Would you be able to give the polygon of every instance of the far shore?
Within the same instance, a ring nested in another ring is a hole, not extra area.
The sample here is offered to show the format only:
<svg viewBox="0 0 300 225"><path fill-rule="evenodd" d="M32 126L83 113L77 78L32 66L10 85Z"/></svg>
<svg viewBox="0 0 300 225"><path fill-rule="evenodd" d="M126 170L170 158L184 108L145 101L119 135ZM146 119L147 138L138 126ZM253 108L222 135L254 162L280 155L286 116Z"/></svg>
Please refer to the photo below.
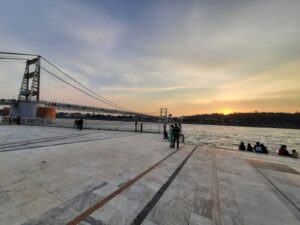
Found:
<svg viewBox="0 0 300 225"><path fill-rule="evenodd" d="M300 126L293 126L277 125L279 126L271 125L258 125L260 124L255 125L251 124L252 125L242 124L231 124L213 123L195 123L183 122L183 124L198 125L207 125L220 126L224 126L241 127L245 127L262 128L270 128L287 129L300 129Z"/></svg>

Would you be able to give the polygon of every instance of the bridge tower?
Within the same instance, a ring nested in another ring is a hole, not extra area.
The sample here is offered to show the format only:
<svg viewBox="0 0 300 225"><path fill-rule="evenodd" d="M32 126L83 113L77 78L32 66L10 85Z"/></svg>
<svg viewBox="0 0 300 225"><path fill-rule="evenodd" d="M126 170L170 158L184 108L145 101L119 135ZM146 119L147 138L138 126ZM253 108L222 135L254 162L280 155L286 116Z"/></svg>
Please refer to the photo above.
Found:
<svg viewBox="0 0 300 225"><path fill-rule="evenodd" d="M167 122L168 112L167 108L160 108L160 119L159 117L160 122Z"/></svg>
<svg viewBox="0 0 300 225"><path fill-rule="evenodd" d="M38 57L33 59L27 60L22 82L18 98L19 101L39 101L40 97L40 64L41 58L39 55ZM34 71L30 70L32 66L35 66Z"/></svg>
<svg viewBox="0 0 300 225"><path fill-rule="evenodd" d="M13 102L10 106L10 113L12 117L29 118L35 118L37 114L37 110L40 98L40 67L41 57L39 56L29 60L27 60L25 70L23 77L21 86L17 102Z"/></svg>

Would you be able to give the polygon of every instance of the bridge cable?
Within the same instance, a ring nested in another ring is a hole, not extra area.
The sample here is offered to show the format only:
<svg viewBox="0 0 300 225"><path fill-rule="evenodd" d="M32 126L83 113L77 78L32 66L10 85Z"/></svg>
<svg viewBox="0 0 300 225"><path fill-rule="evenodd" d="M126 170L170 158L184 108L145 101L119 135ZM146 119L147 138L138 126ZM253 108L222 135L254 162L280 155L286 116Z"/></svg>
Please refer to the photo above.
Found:
<svg viewBox="0 0 300 225"><path fill-rule="evenodd" d="M102 100L103 99L98 98L83 90L70 83L62 78L53 73L41 66L40 67L41 69L55 77L65 83L71 86L77 90L95 99L111 106L120 109L118 110L122 110L122 108L117 107Z"/></svg>
<svg viewBox="0 0 300 225"><path fill-rule="evenodd" d="M35 57L40 55L34 54L21 53L7 52L0 52L0 54L15 55L19 55L30 56L34 56Z"/></svg>
<svg viewBox="0 0 300 225"><path fill-rule="evenodd" d="M23 58L9 57L0 57L1 61L3 59L18 60L24 60L24 61L28 59Z"/></svg>
<svg viewBox="0 0 300 225"><path fill-rule="evenodd" d="M44 68L40 66L45 72L47 72L55 77L60 80L78 90L81 92L82 92L93 98L106 104L124 111L127 111L133 113L140 114L142 113L139 113L133 112L116 104L100 95L96 93L90 89L83 85L79 82L63 71L48 60L42 56L36 54L20 53L8 52L0 52L0 54L15 55L31 56L36 57L40 57L45 61L48 63L57 70L59 71L79 85L95 95L99 97L99 98L96 97L92 95L85 91L84 91L68 82L51 72ZM8 59L22 60L26 60L28 59L18 58L12 58L12 57ZM5 57L1 57L0 59L5 59Z"/></svg>
<svg viewBox="0 0 300 225"><path fill-rule="evenodd" d="M97 96L105 101L109 102L111 104L115 105L115 107L119 108L120 110L120 108L124 110L124 108L118 105L107 99L96 93L79 82L63 71L48 60L41 56L42 59L44 60L60 72L62 73L76 83L82 87L86 89L90 92ZM127 110L126 108L125 110Z"/></svg>
<svg viewBox="0 0 300 225"><path fill-rule="evenodd" d="M59 71L72 80L79 85L95 95L104 100L102 101L106 101L106 104L109 104L110 106L114 105L113 107L127 111L131 111L118 105L108 99L107 99L100 95L96 93L90 89L83 85L79 82L63 71L48 60L42 56L35 54L20 53L10 52L0 52L0 54L15 55L33 56L35 57L39 56L40 57L45 61L48 63L57 70ZM26 60L28 59L23 59ZM21 61L21 58L20 59Z"/></svg>

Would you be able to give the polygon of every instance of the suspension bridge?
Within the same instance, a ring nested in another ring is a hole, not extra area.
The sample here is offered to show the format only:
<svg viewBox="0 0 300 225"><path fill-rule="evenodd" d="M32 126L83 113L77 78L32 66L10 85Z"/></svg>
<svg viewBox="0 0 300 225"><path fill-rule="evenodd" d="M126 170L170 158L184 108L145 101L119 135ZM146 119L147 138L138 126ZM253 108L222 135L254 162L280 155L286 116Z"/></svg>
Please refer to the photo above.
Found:
<svg viewBox="0 0 300 225"><path fill-rule="evenodd" d="M159 117L153 113L145 113L133 111L117 104L92 90L81 82L77 80L72 76L58 67L41 55L22 53L4 52L0 52L0 60L3 62L21 62L25 63L25 67L17 98L0 98L0 105L9 105L15 116L19 114L20 116L35 117L37 106L50 107L55 108L55 110L79 112L105 113L110 114L129 115L139 117Z"/></svg>

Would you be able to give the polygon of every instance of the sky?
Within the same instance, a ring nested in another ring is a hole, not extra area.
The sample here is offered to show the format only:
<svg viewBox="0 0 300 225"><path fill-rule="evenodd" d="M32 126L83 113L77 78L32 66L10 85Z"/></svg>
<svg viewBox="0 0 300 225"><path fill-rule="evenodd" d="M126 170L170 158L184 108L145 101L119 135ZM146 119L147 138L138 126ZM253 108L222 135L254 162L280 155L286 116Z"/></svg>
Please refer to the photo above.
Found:
<svg viewBox="0 0 300 225"><path fill-rule="evenodd" d="M222 113L263 111L270 112L295 112L300 111L300 0L294 0L165 0L158 1L122 0L71 0L60 1L32 0L0 0L0 51L35 53L45 57L88 87L119 105L132 110L146 113L159 111L160 107L167 107L169 112L176 116L206 113ZM4 68L0 63L0 89L19 90L22 75L15 75L13 69L23 71L24 65L10 65L9 70ZM9 76L12 82L7 82Z"/></svg>

